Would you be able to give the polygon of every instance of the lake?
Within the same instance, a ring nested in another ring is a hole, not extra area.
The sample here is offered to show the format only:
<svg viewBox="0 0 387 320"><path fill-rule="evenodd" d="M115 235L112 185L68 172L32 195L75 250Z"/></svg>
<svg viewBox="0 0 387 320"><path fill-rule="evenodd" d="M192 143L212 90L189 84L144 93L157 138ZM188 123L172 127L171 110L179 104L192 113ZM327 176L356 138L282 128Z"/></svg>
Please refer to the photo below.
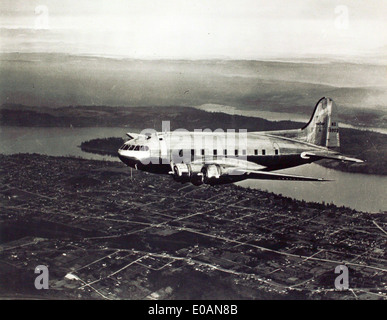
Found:
<svg viewBox="0 0 387 320"><path fill-rule="evenodd" d="M252 180L241 181L238 185L265 190L301 200L330 203L347 206L362 211L374 212L387 211L387 199L386 195L387 177L383 176L347 173L325 168L316 164L309 164L295 168L282 170L283 172L335 180L330 182L308 182L286 181ZM27 127L0 127L0 152L4 154L23 153L37 153L56 156L76 156L91 159L120 161L116 158L83 152L79 147L81 142L97 138L118 137L124 137L130 129L126 128L50 128Z"/></svg>
<svg viewBox="0 0 387 320"><path fill-rule="evenodd" d="M120 137L125 138L129 129L125 128L107 128L103 127L99 128L62 128L22 127L0 126L0 153L6 154L23 153L36 153L57 156L74 156L97 160L108 159L113 159L112 157L93 154L84 152L78 147L82 142L97 138Z"/></svg>

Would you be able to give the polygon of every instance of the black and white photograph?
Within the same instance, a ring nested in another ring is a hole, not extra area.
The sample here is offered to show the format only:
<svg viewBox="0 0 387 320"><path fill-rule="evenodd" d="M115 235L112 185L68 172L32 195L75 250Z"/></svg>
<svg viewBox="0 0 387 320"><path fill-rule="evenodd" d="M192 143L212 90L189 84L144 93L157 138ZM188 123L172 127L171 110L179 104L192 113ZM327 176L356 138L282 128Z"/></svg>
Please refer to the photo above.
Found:
<svg viewBox="0 0 387 320"><path fill-rule="evenodd" d="M0 0L0 300L134 300L146 304L143 316L238 315L243 311L237 301L280 300L387 300L387 1L372 0L162 0Z"/></svg>

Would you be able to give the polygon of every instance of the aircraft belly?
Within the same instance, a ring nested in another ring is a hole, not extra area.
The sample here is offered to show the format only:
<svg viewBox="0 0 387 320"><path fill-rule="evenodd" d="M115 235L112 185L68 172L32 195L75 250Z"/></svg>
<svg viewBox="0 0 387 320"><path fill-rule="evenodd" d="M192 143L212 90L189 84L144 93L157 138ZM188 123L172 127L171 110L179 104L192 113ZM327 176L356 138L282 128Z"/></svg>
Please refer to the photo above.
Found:
<svg viewBox="0 0 387 320"><path fill-rule="evenodd" d="M266 167L263 171L269 171L288 168L313 162L309 159L304 159L300 157L300 154L288 154L286 155L279 155L257 156L248 156L247 161L253 162L259 165Z"/></svg>
<svg viewBox="0 0 387 320"><path fill-rule="evenodd" d="M126 156L118 155L119 158L123 163L132 168L152 173L167 174L170 170L170 164L166 162L162 162L161 159L157 158L152 158L146 159L149 161L142 161L136 158Z"/></svg>

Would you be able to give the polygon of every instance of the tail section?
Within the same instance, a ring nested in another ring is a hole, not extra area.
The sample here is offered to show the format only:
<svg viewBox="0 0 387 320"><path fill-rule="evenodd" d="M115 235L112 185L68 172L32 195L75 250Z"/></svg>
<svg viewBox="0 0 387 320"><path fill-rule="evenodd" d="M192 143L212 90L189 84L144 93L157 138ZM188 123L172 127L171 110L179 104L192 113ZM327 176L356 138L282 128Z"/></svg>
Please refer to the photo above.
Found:
<svg viewBox="0 0 387 320"><path fill-rule="evenodd" d="M332 99L323 97L317 102L313 115L309 121L302 129L305 138L307 142L317 145L327 147L338 152L340 147L339 130L337 118L337 107Z"/></svg>

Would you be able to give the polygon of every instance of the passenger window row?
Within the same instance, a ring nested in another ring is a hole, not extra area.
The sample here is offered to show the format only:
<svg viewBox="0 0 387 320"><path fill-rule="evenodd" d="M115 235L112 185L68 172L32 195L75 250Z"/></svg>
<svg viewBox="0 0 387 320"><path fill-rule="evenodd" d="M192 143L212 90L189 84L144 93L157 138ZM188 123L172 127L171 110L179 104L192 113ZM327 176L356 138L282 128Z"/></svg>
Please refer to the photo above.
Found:
<svg viewBox="0 0 387 320"><path fill-rule="evenodd" d="M136 145L129 145L125 144L119 149L123 150L136 151L148 151L149 147L148 146ZM213 150L213 155L217 157L218 153L216 149ZM239 156L239 150L235 148L235 156ZM255 149L254 151L254 155L259 155L258 150L259 149ZM205 149L201 149L201 155L204 156L205 154ZM266 150L262 148L262 155L266 155ZM227 149L224 149L223 152L224 155L227 156ZM191 154L192 156L195 154L195 150L191 149ZM242 154L246 156L246 150L242 150ZM275 149L275 154L278 155L278 149ZM182 150L180 150L179 153L182 157Z"/></svg>
<svg viewBox="0 0 387 320"><path fill-rule="evenodd" d="M206 149L201 149L200 152L201 156L205 156L207 154L208 150ZM235 149L234 154L235 156L239 156L240 151L239 149ZM213 151L213 156L218 156L218 151L219 150L215 149ZM255 156L259 155L259 150L257 149L254 150L254 154ZM195 149L191 149L191 156L194 156L196 152L195 153ZM266 155L266 150L262 148L261 153L262 155ZM244 149L242 149L242 155L247 155L247 151ZM227 149L224 149L223 151L223 155L226 156L227 156ZM279 154L279 150L277 149L275 149L275 155L277 155ZM183 150L179 150L179 155L182 156L183 154Z"/></svg>

